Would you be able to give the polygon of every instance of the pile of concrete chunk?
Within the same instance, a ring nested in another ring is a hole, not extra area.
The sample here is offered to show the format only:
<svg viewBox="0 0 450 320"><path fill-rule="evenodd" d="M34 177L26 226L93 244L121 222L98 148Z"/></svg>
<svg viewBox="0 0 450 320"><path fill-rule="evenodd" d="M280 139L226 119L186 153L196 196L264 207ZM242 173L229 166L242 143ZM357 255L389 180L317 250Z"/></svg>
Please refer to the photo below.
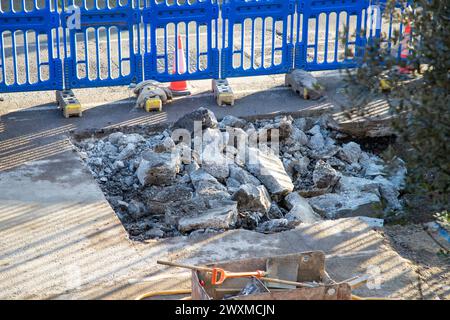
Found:
<svg viewBox="0 0 450 320"><path fill-rule="evenodd" d="M400 210L399 191L403 188L405 169L400 158L388 165L379 156L362 150L356 142L341 142L342 134L334 130L331 118L326 116L315 118L293 118L289 116L279 116L269 119L249 121L228 115L219 122L209 109L199 108L181 118L164 131L150 134L114 132L102 138L88 138L77 143L82 157L101 186L106 196L133 239L143 239L212 232L241 227L267 233L290 229L301 223L313 223L325 218L332 219L357 215L379 217L387 211Z"/></svg>

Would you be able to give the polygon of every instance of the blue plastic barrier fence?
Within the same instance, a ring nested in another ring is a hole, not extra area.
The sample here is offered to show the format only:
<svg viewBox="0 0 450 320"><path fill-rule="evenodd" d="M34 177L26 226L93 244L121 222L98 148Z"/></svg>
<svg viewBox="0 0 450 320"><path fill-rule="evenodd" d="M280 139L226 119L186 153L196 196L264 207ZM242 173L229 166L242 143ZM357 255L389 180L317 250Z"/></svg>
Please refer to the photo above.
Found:
<svg viewBox="0 0 450 320"><path fill-rule="evenodd" d="M384 16L387 0L224 0L220 3L216 0L2 0L0 4L0 92L47 90L125 85L147 79L154 79L162 82L262 75L284 73L296 68L312 71L356 67L361 61L366 43L379 38L386 38L380 44L397 57L404 58L408 56L408 37L405 26L392 17L403 10L398 7ZM404 35L399 44L392 40L396 32Z"/></svg>
<svg viewBox="0 0 450 320"><path fill-rule="evenodd" d="M140 19L139 9L133 0L63 0L61 23L64 30L64 41L65 47L64 68L65 88L99 87L104 86L125 85L142 81L142 61L139 49L140 31L139 27Z"/></svg>
<svg viewBox="0 0 450 320"><path fill-rule="evenodd" d="M284 73L289 72L293 66L293 16L295 9L295 0L268 0L264 1L250 0L225 0L221 8L223 24L222 29L221 78Z"/></svg>
<svg viewBox="0 0 450 320"><path fill-rule="evenodd" d="M145 79L153 79L164 82L183 80L219 78L219 65L218 34L217 30L219 9L217 2L211 0L183 1L171 1L170 4L164 1L151 0L146 3L142 13L144 26L144 69Z"/></svg>
<svg viewBox="0 0 450 320"><path fill-rule="evenodd" d="M373 43L377 39L381 39L380 46L388 51L393 56L400 59L403 58L409 54L408 46L410 35L405 31L411 31L402 23L401 18L404 8L399 2L394 8L388 8L386 4L386 0L372 0L367 11L367 37L368 41Z"/></svg>
<svg viewBox="0 0 450 320"><path fill-rule="evenodd" d="M363 0L343 0L339 1L331 0L298 0L297 12L298 24L298 35L296 47L296 52L295 67L311 71L316 70L338 69L342 68L353 67L357 65L357 57L362 54L362 49L365 43L365 37L362 33L362 27L364 24L362 12L368 7L368 2Z"/></svg>
<svg viewBox="0 0 450 320"><path fill-rule="evenodd" d="M59 89L63 87L58 31L59 21L59 16L56 10L56 0L27 1L1 0L0 5L0 92L12 92Z"/></svg>

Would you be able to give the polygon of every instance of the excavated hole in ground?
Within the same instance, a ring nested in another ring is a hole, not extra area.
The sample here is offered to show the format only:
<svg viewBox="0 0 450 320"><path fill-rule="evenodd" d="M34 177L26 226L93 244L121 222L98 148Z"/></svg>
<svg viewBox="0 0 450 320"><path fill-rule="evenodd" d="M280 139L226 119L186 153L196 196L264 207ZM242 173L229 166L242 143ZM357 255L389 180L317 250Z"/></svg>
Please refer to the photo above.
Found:
<svg viewBox="0 0 450 320"><path fill-rule="evenodd" d="M302 222L309 223L322 219L331 219L358 215L382 218L389 214L402 210L402 202L399 198L404 185L405 169L403 160L396 158L387 163L378 155L394 141L394 137L386 137L357 140L331 128L336 128L329 116L314 118L293 118L288 115L278 116L271 119L247 120L228 116L218 122L211 111L200 108L170 125L126 127L79 134L72 139L81 157L91 172L129 234L130 239L137 240L217 232L233 228L244 228L260 232L269 233L287 230ZM177 129L192 131L195 120L202 121L201 136L203 140L200 149L195 149L195 137L190 141L173 136ZM260 141L258 148L236 146L237 141ZM258 163L257 170L250 160L250 154L256 157ZM266 150L276 146L278 141L279 153L274 153Z"/></svg>

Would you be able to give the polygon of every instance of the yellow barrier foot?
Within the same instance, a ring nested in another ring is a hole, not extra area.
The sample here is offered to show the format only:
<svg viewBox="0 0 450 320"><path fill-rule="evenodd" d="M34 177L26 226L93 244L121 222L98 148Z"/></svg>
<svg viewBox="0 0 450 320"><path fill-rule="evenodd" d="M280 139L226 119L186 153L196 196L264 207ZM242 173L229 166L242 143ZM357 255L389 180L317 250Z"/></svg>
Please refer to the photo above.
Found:
<svg viewBox="0 0 450 320"><path fill-rule="evenodd" d="M65 90L61 91L56 91L56 100L58 105L61 109L65 118L69 118L71 116L76 116L81 117L82 115L82 109L81 105L77 99L76 98L72 90Z"/></svg>
<svg viewBox="0 0 450 320"><path fill-rule="evenodd" d="M158 97L151 97L153 98L148 98L145 103L144 108L146 112L156 111L161 112L162 110L162 100Z"/></svg>
<svg viewBox="0 0 450 320"><path fill-rule="evenodd" d="M212 90L217 103L219 106L228 105L233 106L235 98L232 90L228 83L227 79L213 79L212 82Z"/></svg>

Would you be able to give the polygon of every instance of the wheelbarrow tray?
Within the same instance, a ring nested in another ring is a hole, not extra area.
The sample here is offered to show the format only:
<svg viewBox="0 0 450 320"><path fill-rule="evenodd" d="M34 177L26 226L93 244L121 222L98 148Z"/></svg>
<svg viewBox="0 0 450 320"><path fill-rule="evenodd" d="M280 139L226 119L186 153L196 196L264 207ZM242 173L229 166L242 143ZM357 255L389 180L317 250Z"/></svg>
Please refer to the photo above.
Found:
<svg viewBox="0 0 450 320"><path fill-rule="evenodd" d="M321 251L312 251L285 255L281 255L259 258L254 258L221 262L207 265L209 267L217 267L232 272L245 272L259 270L265 270L269 259L272 261L278 261L282 263L285 261L294 260L298 261L298 270L295 281L300 282L314 282L319 285L311 288L307 287L300 287L289 289L270 289L270 292L257 293L248 295L239 295L229 298L235 300L351 300L351 288L349 284L345 283L336 283L330 279L325 271L325 254ZM236 278L226 279L222 285L215 286L211 284L211 274L203 271L192 271L192 300L218 300L222 299L231 293L238 294L243 287L249 282L249 278Z"/></svg>

